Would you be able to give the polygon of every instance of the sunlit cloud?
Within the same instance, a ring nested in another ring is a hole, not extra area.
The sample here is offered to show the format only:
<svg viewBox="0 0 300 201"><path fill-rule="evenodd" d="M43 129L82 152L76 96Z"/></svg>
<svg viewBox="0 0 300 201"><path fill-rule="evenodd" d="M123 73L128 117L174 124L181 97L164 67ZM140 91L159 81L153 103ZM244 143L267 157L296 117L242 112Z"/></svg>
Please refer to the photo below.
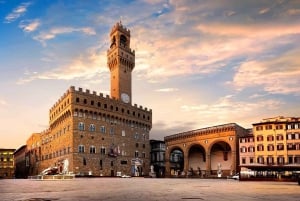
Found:
<svg viewBox="0 0 300 201"><path fill-rule="evenodd" d="M172 92L180 90L177 88L163 88L161 89L157 89L154 91L159 92Z"/></svg>
<svg viewBox="0 0 300 201"><path fill-rule="evenodd" d="M235 100L234 96L228 95L227 96L219 98L217 101L210 104L186 105L182 105L181 108L182 112L193 113L197 116L196 114L201 115L201 118L209 122L234 122L241 118L251 114L251 112L255 113L262 109L271 111L279 108L283 103L277 100L268 99L262 100L257 100L254 102L250 102Z"/></svg>
<svg viewBox="0 0 300 201"><path fill-rule="evenodd" d="M250 25L232 24L224 24L213 23L209 24L200 24L197 28L202 32L217 35L225 35L233 37L233 36L252 37L274 37L291 34L299 34L300 32L300 25L298 24L287 25L281 24L278 25L274 24L267 25L265 24Z"/></svg>
<svg viewBox="0 0 300 201"><path fill-rule="evenodd" d="M259 12L259 14L264 14L270 11L270 8L263 8L265 9L261 9Z"/></svg>
<svg viewBox="0 0 300 201"><path fill-rule="evenodd" d="M33 20L27 21L21 21L21 24L20 22L19 26L24 32L32 32L36 30L40 25L41 24L39 20L37 19Z"/></svg>
<svg viewBox="0 0 300 201"><path fill-rule="evenodd" d="M288 11L287 9L287 14L290 15L300 15L300 9L289 9Z"/></svg>
<svg viewBox="0 0 300 201"><path fill-rule="evenodd" d="M0 106L8 105L7 104L7 102L5 100L1 99L0 100Z"/></svg>
<svg viewBox="0 0 300 201"><path fill-rule="evenodd" d="M93 28L89 27L76 28L72 27L54 27L56 28L52 28L48 31L43 31L38 34L39 35L32 37L36 40L40 42L44 45L46 45L46 41L49 40L53 39L58 35L63 34L67 34L75 32L80 32L87 35L95 35L96 33L96 32Z"/></svg>
<svg viewBox="0 0 300 201"><path fill-rule="evenodd" d="M80 56L74 59L69 63L65 65L46 71L42 72L30 72L29 70L25 70L24 77L18 80L17 84L23 84L37 80L47 80L51 79L56 80L64 80L81 79L88 80L95 76L96 74L101 73L106 73L108 70L106 66L106 54L102 53L101 55L97 54L96 50L93 49L85 55Z"/></svg>
<svg viewBox="0 0 300 201"><path fill-rule="evenodd" d="M279 57L267 60L261 61L246 61L238 68L236 73L231 84L239 90L242 90L249 87L260 86L267 92L274 94L300 94L300 67L300 61L297 56L300 54L300 50L295 50L282 55Z"/></svg>
<svg viewBox="0 0 300 201"><path fill-rule="evenodd" d="M5 17L5 23L10 23L16 20L26 13L27 12L27 8L31 5L31 2L25 2L27 3L23 3L12 11L12 12Z"/></svg>

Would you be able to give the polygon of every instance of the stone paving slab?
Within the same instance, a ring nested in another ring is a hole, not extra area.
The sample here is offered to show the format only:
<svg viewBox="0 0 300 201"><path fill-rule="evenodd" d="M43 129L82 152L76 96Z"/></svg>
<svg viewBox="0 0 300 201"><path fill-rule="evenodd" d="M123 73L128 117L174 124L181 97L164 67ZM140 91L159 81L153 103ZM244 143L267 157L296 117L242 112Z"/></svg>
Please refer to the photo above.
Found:
<svg viewBox="0 0 300 201"><path fill-rule="evenodd" d="M233 201L257 201L261 200L280 201L300 201L300 186L295 182L249 182L221 179L176 179L132 178L78 178L71 180L46 181L30 180L19 180L15 179L9 180L0 180L0 200L3 201L103 201L139 201L143 200L148 201L189 201L193 200L220 201L228 200Z"/></svg>

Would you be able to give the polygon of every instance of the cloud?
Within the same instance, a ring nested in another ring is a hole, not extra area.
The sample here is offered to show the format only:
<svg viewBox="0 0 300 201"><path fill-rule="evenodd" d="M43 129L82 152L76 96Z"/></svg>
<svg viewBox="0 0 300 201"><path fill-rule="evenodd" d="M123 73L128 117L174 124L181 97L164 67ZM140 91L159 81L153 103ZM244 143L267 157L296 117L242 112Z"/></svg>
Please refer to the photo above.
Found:
<svg viewBox="0 0 300 201"><path fill-rule="evenodd" d="M89 27L76 28L72 27L54 27L56 28L51 28L50 30L46 32L46 31L41 32L36 36L32 37L36 40L40 42L44 45L46 45L46 41L52 39L53 39L58 35L63 34L67 34L75 32L80 32L87 35L96 35L96 31L93 28Z"/></svg>
<svg viewBox="0 0 300 201"><path fill-rule="evenodd" d="M270 11L270 8L263 8L265 9L261 9L259 12L259 14L264 14Z"/></svg>
<svg viewBox="0 0 300 201"><path fill-rule="evenodd" d="M285 5L284 10L279 2L272 3L256 2L248 1L244 4L240 4L236 1L217 3L210 1L201 1L201 7L198 2L187 1L187 2L169 1L169 12L154 19L151 18L143 20L143 24L137 24L131 29L134 36L132 40L133 47L136 51L136 71L139 79L145 79L151 82L162 82L176 76L201 74L205 75L221 72L223 68L236 65L232 61L256 58L268 56L271 51L282 49L282 51L288 51L282 41L295 45L295 38L290 37L287 41L284 37L300 34L300 25L293 19L291 19L286 16L281 20L282 14L292 5ZM272 15L259 15L259 11L263 14L272 13Z"/></svg>
<svg viewBox="0 0 300 201"><path fill-rule="evenodd" d="M164 88L155 90L157 92L171 92L178 91L178 88Z"/></svg>
<svg viewBox="0 0 300 201"><path fill-rule="evenodd" d="M269 114L273 115L274 112L276 112L282 108L283 102L277 100L264 98L265 97L259 97L253 101L250 102L238 100L238 98L234 95L226 95L212 102L199 104L197 103L194 104L188 100L182 101L187 103L180 106L179 110L173 108L177 107L172 106L173 110L166 114L170 117L168 120L161 120L153 122L153 128L151 131L151 139L161 139L165 136L181 132L200 128L228 123L236 123L245 127L251 127L251 123L257 121L257 115L265 115ZM156 111L156 116L161 114L157 110L153 110ZM178 113L180 113L180 118L178 118ZM175 118L171 117L175 116Z"/></svg>
<svg viewBox="0 0 300 201"><path fill-rule="evenodd" d="M32 32L36 30L40 25L40 23L41 25L40 20L36 19L34 20L30 20L24 21L26 20L21 21L21 23L19 25L20 28L23 29L24 32Z"/></svg>
<svg viewBox="0 0 300 201"><path fill-rule="evenodd" d="M259 99L254 102L249 102L238 100L236 100L235 96L227 95L228 96L221 97L216 101L210 104L185 105L180 106L182 111L181 116L184 113L193 114L193 118L200 120L197 122L204 124L208 122L214 122L214 124L219 124L239 121L243 121L244 118L252 115L250 114L258 114L262 109L266 113L269 111L279 110L283 103L280 101L272 99Z"/></svg>
<svg viewBox="0 0 300 201"><path fill-rule="evenodd" d="M0 106L8 105L7 104L7 102L5 100L1 99L0 100Z"/></svg>
<svg viewBox="0 0 300 201"><path fill-rule="evenodd" d="M253 87L259 87L263 88L267 92L273 94L296 94L300 95L300 67L299 69L300 63L298 56L300 53L300 49L298 50L290 51L278 57L270 59L259 61L254 60L245 62L238 68L236 73L231 84L238 90L242 90L246 88Z"/></svg>
<svg viewBox="0 0 300 201"><path fill-rule="evenodd" d="M300 15L300 9L288 9L287 12L288 15Z"/></svg>
<svg viewBox="0 0 300 201"><path fill-rule="evenodd" d="M12 11L12 12L5 17L5 23L9 23L13 22L22 16L27 12L27 8L32 4L29 2L25 3L23 3Z"/></svg>
<svg viewBox="0 0 300 201"><path fill-rule="evenodd" d="M97 47L89 49L86 53L82 53L81 55L74 59L70 62L64 65L58 66L56 68L52 69L42 72L34 72L36 71L31 72L27 70L23 75L26 76L18 80L17 84L24 84L38 79L43 80L50 80L48 79L61 80L84 79L88 80L92 78L99 73L107 72L108 70L106 67L106 56L105 52L98 53Z"/></svg>

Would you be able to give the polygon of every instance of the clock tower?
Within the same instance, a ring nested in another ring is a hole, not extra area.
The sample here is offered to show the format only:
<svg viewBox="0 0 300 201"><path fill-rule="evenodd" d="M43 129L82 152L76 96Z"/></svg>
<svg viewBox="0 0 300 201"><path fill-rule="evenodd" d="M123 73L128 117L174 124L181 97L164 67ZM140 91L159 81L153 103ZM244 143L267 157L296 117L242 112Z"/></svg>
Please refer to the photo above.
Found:
<svg viewBox="0 0 300 201"><path fill-rule="evenodd" d="M107 64L110 70L111 88L111 97L121 101L125 103L131 104L132 96L132 71L135 66L135 51L130 49L130 30L125 27L119 21L112 29L110 33L110 47L107 52Z"/></svg>

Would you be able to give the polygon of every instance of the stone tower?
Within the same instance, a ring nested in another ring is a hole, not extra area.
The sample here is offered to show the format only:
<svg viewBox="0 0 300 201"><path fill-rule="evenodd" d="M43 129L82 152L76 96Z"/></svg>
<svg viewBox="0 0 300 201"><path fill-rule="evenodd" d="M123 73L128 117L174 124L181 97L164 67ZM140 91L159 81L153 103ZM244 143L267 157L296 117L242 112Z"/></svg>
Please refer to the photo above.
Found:
<svg viewBox="0 0 300 201"><path fill-rule="evenodd" d="M110 40L111 42L109 50L107 52L107 63L111 73L111 97L121 101L125 103L131 104L132 98L132 77L131 73L135 66L135 51L130 49L130 30L125 27L120 22L115 24L110 33Z"/></svg>

